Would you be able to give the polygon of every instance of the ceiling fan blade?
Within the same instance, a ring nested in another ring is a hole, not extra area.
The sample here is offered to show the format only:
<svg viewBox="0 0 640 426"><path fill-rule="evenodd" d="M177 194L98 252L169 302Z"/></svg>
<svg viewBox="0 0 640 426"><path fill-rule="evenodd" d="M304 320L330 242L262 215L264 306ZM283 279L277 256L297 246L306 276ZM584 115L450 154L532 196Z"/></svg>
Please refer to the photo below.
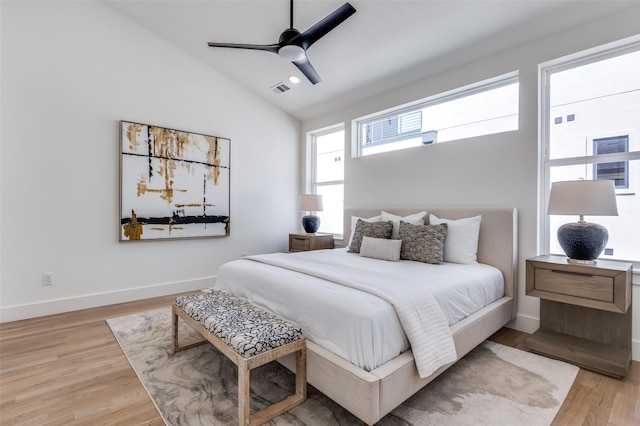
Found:
<svg viewBox="0 0 640 426"><path fill-rule="evenodd" d="M299 36L300 44L305 50L348 18L356 12L356 10L350 3L345 3L345 4L317 23Z"/></svg>
<svg viewBox="0 0 640 426"><path fill-rule="evenodd" d="M321 81L321 80L318 74L306 57L303 60L291 62L307 77L307 79L314 85Z"/></svg>
<svg viewBox="0 0 640 426"><path fill-rule="evenodd" d="M224 43L208 42L208 46L211 47L235 48L242 49L259 50L277 53L280 46L279 44L265 45L246 44L230 43Z"/></svg>

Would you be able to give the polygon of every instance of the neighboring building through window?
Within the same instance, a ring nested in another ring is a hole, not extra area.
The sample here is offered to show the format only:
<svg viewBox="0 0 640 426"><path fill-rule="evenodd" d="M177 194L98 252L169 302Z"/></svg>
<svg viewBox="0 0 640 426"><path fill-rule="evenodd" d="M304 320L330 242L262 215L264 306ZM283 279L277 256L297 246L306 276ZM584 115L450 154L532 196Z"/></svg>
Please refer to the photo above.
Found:
<svg viewBox="0 0 640 426"><path fill-rule="evenodd" d="M383 112L355 120L355 125L358 130L358 146L355 152L355 156L363 156L413 147L509 131L518 130L518 111L519 85L517 72L509 74L437 95Z"/></svg>
<svg viewBox="0 0 640 426"><path fill-rule="evenodd" d="M542 224L540 241L543 252L554 254L564 254L557 241L557 230L562 224L577 221L579 217L546 215L550 184L559 181L583 179L591 180L604 179L613 180L616 188L618 216L585 217L586 221L601 224L607 228L609 235L608 243L602 257L636 262L640 267L640 227L637 222L640 209L640 141L638 137L640 124L640 37L636 37L549 62L541 65L541 131L542 155L540 163L541 189L540 200Z"/></svg>
<svg viewBox="0 0 640 426"><path fill-rule="evenodd" d="M364 147L392 143L414 138L421 135L422 111L414 111L409 113L396 115L376 121L369 122L363 125L364 130L363 135L364 139L363 143Z"/></svg>
<svg viewBox="0 0 640 426"><path fill-rule="evenodd" d="M309 133L310 149L312 160L310 189L312 193L322 195L323 201L323 211L315 213L322 219L318 232L335 234L337 238L341 238L343 233L344 189L344 126L340 126Z"/></svg>
<svg viewBox="0 0 640 426"><path fill-rule="evenodd" d="M598 163L594 164L594 179L604 179L613 180L616 189L629 189L629 182L628 161L615 161L617 162ZM596 139L593 140L593 148L594 156L607 154L628 153L629 138L628 135Z"/></svg>

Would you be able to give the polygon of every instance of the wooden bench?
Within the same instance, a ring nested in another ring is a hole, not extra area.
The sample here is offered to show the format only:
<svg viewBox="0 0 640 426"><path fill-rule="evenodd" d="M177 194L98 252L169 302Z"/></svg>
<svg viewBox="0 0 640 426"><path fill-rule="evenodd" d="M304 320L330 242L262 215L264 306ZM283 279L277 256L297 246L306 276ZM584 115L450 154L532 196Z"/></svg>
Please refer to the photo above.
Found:
<svg viewBox="0 0 640 426"><path fill-rule="evenodd" d="M243 299L218 290L211 290L210 292L178 297L172 308L173 351L177 351L186 349L209 342L238 367L238 420L240 425L260 425L280 415L305 401L307 396L306 375L306 342L300 328L264 310L260 309ZM294 352L296 353L296 376L295 393L250 415L250 370ZM180 317L203 336L205 340L180 346L178 336L178 323Z"/></svg>

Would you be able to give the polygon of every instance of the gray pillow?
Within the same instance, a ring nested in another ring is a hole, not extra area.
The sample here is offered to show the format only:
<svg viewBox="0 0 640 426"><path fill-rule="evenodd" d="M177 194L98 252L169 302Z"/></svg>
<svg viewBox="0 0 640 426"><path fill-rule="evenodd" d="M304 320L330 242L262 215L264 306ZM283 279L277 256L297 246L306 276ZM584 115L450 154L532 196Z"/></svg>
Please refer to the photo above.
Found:
<svg viewBox="0 0 640 426"><path fill-rule="evenodd" d="M347 251L350 253L359 253L361 246L363 237L365 236L373 238L380 238L389 239L391 236L393 228L393 222L389 221L379 222L368 222L358 219L350 245Z"/></svg>
<svg viewBox="0 0 640 426"><path fill-rule="evenodd" d="M444 255L444 243L447 233L447 223L435 225L414 225L401 221L400 223L398 239L402 240L402 245L400 255L400 259L433 264L442 264Z"/></svg>

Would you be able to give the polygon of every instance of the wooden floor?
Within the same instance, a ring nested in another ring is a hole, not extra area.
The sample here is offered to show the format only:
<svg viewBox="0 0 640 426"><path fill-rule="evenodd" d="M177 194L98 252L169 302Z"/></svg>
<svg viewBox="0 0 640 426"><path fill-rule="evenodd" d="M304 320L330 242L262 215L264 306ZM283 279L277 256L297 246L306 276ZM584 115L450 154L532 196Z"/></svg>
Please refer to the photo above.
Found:
<svg viewBox="0 0 640 426"><path fill-rule="evenodd" d="M163 425L162 420L121 350L105 321L106 319L169 305L175 300L175 295L15 322L0 324L0 425L106 425L110 424L131 425ZM554 425L640 425L640 408L637 409L640 385L640 363L632 362L629 374L624 380L617 380L581 369L574 384L554 421ZM510 329L503 328L490 339L496 342L523 349L527 334Z"/></svg>
<svg viewBox="0 0 640 426"><path fill-rule="evenodd" d="M640 425L640 363L632 360L628 375L624 378L619 380L587 370L581 368L573 385L552 424L557 426L564 425L609 425L613 426L632 425ZM509 328L502 328L489 339L493 341L520 349L526 350L525 341L529 335Z"/></svg>

